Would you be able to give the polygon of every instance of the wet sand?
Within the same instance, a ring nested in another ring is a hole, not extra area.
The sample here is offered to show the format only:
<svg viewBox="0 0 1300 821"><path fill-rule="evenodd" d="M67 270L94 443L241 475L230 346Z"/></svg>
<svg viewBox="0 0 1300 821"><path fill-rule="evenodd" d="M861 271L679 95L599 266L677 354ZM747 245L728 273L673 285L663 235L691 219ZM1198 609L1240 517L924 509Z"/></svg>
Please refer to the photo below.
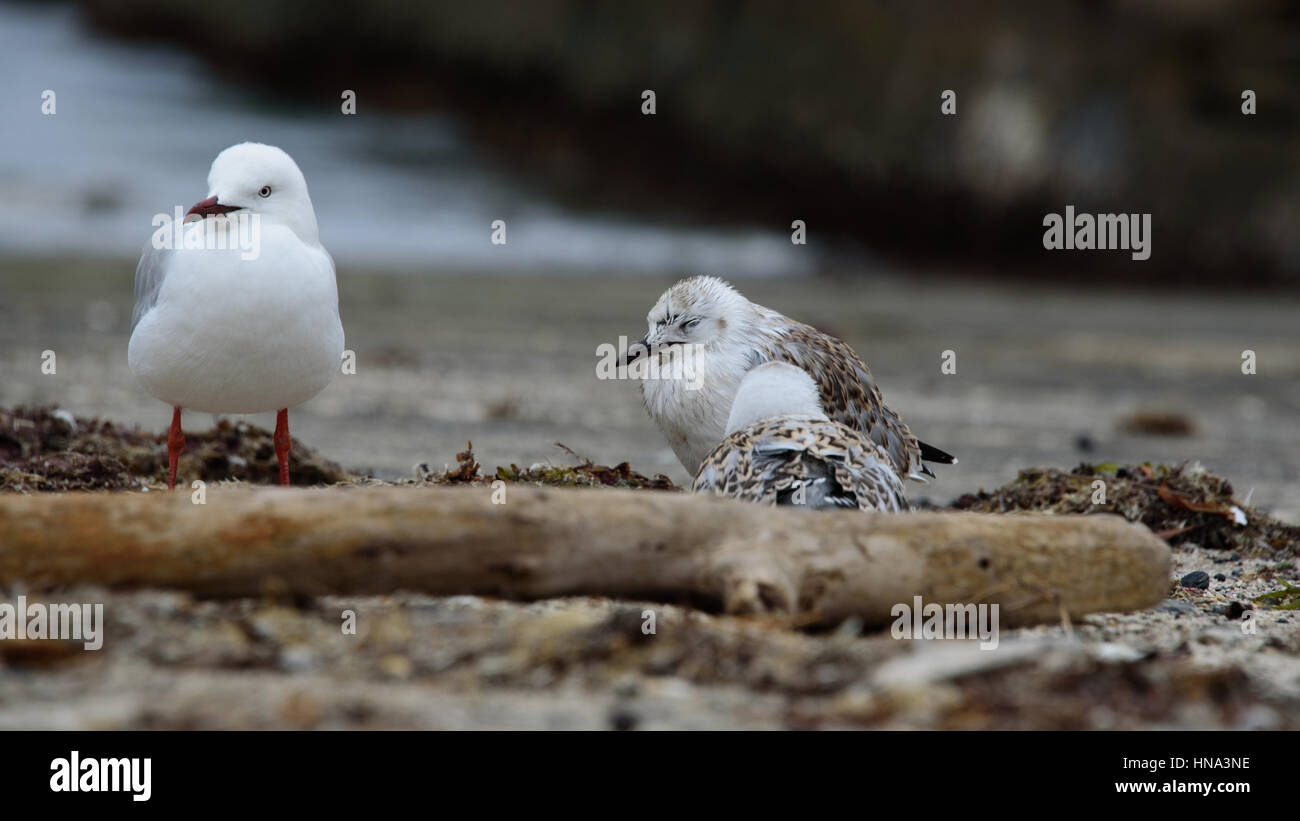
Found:
<svg viewBox="0 0 1300 821"><path fill-rule="evenodd" d="M961 457L959 465L936 467L939 478L911 493L943 504L963 493L999 486L1029 465L1070 467L1079 462L1199 462L1235 483L1239 495L1289 521L1300 521L1300 300L1296 296L1145 293L980 284L972 281L888 276L868 281L821 278L735 280L748 297L843 337L867 360L890 402L920 437ZM408 475L420 461L442 466L470 439L482 464L571 463L556 441L600 463L629 462L642 473L664 472L680 483L688 478L641 407L635 383L596 379L597 347L644 333L644 314L673 277L498 276L454 272L435 275L370 272L340 270L341 303L348 348L356 352L358 369L291 414L291 433L347 467L390 478ZM136 384L126 366L133 260L10 262L0 262L0 406L55 402L79 416L101 416L161 431L170 411ZM1123 432L1123 418L1142 408L1186 414L1196 428L1190 436L1158 436ZM193 412L184 422L192 431L210 427L210 415ZM41 374L41 354L50 349L57 355L57 373ZM1244 349L1256 351L1257 374L1241 373ZM940 372L945 350L956 353L956 374ZM271 413L252 418L269 427Z"/></svg>

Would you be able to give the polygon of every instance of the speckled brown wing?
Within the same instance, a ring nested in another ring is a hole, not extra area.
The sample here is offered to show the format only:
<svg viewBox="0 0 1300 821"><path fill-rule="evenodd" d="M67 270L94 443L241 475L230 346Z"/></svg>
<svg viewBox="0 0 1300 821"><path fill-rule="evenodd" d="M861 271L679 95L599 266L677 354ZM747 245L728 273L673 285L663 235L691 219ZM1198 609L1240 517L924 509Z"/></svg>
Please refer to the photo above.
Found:
<svg viewBox="0 0 1300 821"><path fill-rule="evenodd" d="M921 462L921 445L897 413L887 407L868 367L847 344L812 327L771 312L775 329L759 348L763 361L774 360L786 361L803 369L811 375L817 383L825 412L830 418L865 434L888 454L900 476L907 478L922 478L933 475Z"/></svg>
<svg viewBox="0 0 1300 821"><path fill-rule="evenodd" d="M725 438L702 462L692 489L767 505L799 505L814 509L850 508L896 512L910 509L891 459L878 445L852 429L829 420L781 419L760 421Z"/></svg>

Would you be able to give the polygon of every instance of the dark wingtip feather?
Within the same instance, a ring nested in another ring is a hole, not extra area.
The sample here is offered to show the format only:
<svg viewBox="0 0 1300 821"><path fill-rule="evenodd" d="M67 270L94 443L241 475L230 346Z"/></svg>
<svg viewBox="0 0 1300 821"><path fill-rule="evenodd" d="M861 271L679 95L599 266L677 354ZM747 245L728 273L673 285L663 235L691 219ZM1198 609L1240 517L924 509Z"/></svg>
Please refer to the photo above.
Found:
<svg viewBox="0 0 1300 821"><path fill-rule="evenodd" d="M952 455L927 443L918 441L922 460L944 464L956 464L958 460Z"/></svg>

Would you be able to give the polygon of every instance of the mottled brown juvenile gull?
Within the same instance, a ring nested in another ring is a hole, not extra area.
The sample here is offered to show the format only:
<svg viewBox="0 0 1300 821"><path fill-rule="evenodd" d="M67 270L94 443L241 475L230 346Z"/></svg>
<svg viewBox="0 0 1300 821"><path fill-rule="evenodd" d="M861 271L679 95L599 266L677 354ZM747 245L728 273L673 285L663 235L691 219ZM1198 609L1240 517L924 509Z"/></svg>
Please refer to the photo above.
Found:
<svg viewBox="0 0 1300 821"><path fill-rule="evenodd" d="M703 460L692 489L767 505L801 505L813 509L855 509L898 512L910 509L892 462L878 445L849 427L830 420L822 410L816 384L806 372L787 363L771 362L751 368L740 384L726 427L726 436Z"/></svg>
<svg viewBox="0 0 1300 821"><path fill-rule="evenodd" d="M924 481L933 474L922 462L957 463L955 457L917 440L897 413L887 407L868 367L845 342L746 299L731 285L716 277L698 276L681 280L662 295L647 316L649 331L629 352L628 363L645 356L666 361L672 357L684 362L686 378L674 378L666 366L658 377L641 379L644 406L663 432L683 466L694 476L704 456L722 439L735 392L748 371L763 362L782 361L798 366L814 378L822 406L829 418L869 437L885 451L901 477Z"/></svg>

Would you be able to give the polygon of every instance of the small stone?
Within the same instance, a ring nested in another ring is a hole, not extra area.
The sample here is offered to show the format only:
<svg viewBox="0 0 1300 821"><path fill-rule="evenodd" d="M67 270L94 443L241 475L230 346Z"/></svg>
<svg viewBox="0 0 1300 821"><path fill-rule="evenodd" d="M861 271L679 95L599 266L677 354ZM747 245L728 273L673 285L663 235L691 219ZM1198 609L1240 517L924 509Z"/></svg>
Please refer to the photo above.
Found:
<svg viewBox="0 0 1300 821"><path fill-rule="evenodd" d="M1273 730L1280 729L1282 725L1281 717L1272 709L1263 705L1253 705L1245 710L1236 721L1234 729L1247 731L1256 730Z"/></svg>
<svg viewBox="0 0 1300 821"><path fill-rule="evenodd" d="M390 654L382 657L379 661L378 666L383 673L390 678L401 680L408 679L412 672L412 663L407 656L399 654Z"/></svg>
<svg viewBox="0 0 1300 821"><path fill-rule="evenodd" d="M625 698L632 698L641 694L641 683L634 677L630 676L626 676L617 681L613 688L615 694L620 697Z"/></svg>
<svg viewBox="0 0 1300 821"><path fill-rule="evenodd" d="M639 721L638 716L630 710L625 708L619 707L611 711L609 718L611 728L620 731L630 731L635 729Z"/></svg>
<svg viewBox="0 0 1300 821"><path fill-rule="evenodd" d="M515 669L516 665L509 655L504 653L499 653L482 656L476 660L474 665L475 671L479 676L491 678L507 675Z"/></svg>
<svg viewBox="0 0 1300 821"><path fill-rule="evenodd" d="M1227 607L1224 614L1229 620L1240 620L1246 609L1242 603L1237 601L1232 601Z"/></svg>
<svg viewBox="0 0 1300 821"><path fill-rule="evenodd" d="M64 409L56 409L51 414L52 418L56 419L64 423L69 431L75 431L77 428L76 419L70 412Z"/></svg>
<svg viewBox="0 0 1300 821"><path fill-rule="evenodd" d="M1168 599L1155 609L1159 612L1171 613L1176 616L1187 615L1196 615L1198 611L1195 606L1183 601L1174 599Z"/></svg>
<svg viewBox="0 0 1300 821"><path fill-rule="evenodd" d="M278 667L285 672L294 673L306 672L312 670L315 666L316 661L314 652L308 646L300 644L286 646L280 653L278 659Z"/></svg>
<svg viewBox="0 0 1300 821"><path fill-rule="evenodd" d="M1226 581L1226 575L1222 573L1218 573L1213 577L1218 581Z"/></svg>
<svg viewBox="0 0 1300 821"><path fill-rule="evenodd" d="M1180 581L1180 585L1185 588L1196 589L1208 589L1210 578L1206 572L1202 571L1195 571L1184 576Z"/></svg>
<svg viewBox="0 0 1300 821"><path fill-rule="evenodd" d="M1097 660L1104 663L1128 663L1138 661L1145 658L1147 654L1120 642L1107 641L1090 647L1088 652Z"/></svg>

